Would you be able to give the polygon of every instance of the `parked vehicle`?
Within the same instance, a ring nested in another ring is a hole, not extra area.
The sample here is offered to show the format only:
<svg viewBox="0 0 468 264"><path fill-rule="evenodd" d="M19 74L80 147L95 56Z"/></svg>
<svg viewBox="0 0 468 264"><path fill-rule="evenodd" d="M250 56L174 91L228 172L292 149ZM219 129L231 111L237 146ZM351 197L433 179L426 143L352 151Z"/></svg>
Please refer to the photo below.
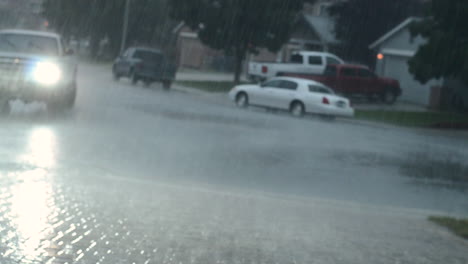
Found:
<svg viewBox="0 0 468 264"><path fill-rule="evenodd" d="M148 86L155 82L162 82L164 89L170 89L172 83L175 78L176 72L176 66L168 60L160 50L140 47L132 47L128 49L120 56L116 59L113 65L113 75L115 80L119 80L122 77L126 77L130 78L132 83L136 84L141 81Z"/></svg>
<svg viewBox="0 0 468 264"><path fill-rule="evenodd" d="M57 34L38 31L22 30L0 30L0 110L2 114L8 114L10 111L10 101L16 99L22 100L26 103L33 101L42 101L46 103L49 109L59 110L63 110L74 106L77 88L76 83L77 64L66 56L72 54L73 50L66 50L61 41L61 37Z"/></svg>
<svg viewBox="0 0 468 264"><path fill-rule="evenodd" d="M336 92L344 95L348 97L354 95L364 95L370 99L377 97L389 104L393 104L402 93L399 82L396 80L388 78L378 77L374 72L370 71L367 67L359 65L341 64L343 65L328 65L323 75L319 75L295 73L286 73L281 75L285 76L294 77L312 80L322 83L330 87Z"/></svg>
<svg viewBox="0 0 468 264"><path fill-rule="evenodd" d="M320 83L313 81L297 78L277 77L260 84L240 85L235 87L230 91L229 96L239 107L246 107L250 105L286 110L290 111L293 116L302 116L307 113L318 114L327 117L334 117L339 116L350 117L354 116L354 111L348 99L336 95L333 90Z"/></svg>
<svg viewBox="0 0 468 264"><path fill-rule="evenodd" d="M263 80L278 76L279 74L290 73L319 74L323 74L324 71L327 65L334 64L342 64L345 62L338 57L332 54L323 52L318 52L300 51L302 52L294 53L291 57L289 63L271 63L251 62L249 63L248 72L249 79L256 81Z"/></svg>

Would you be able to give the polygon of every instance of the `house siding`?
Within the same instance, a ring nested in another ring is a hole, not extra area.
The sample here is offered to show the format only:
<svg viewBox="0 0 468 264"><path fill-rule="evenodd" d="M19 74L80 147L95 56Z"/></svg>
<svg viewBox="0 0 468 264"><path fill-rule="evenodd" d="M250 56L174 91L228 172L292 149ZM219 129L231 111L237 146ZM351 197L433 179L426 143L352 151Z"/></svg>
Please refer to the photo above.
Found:
<svg viewBox="0 0 468 264"><path fill-rule="evenodd" d="M412 37L408 28L404 28L382 43L381 43L376 52L384 54L384 60L378 60L376 66L376 73L382 76L399 80L403 93L400 100L429 107L431 94L431 87L442 85L442 82L438 80L433 80L425 84L422 84L414 79L409 70L408 62L418 49L418 48L426 42L422 37Z"/></svg>

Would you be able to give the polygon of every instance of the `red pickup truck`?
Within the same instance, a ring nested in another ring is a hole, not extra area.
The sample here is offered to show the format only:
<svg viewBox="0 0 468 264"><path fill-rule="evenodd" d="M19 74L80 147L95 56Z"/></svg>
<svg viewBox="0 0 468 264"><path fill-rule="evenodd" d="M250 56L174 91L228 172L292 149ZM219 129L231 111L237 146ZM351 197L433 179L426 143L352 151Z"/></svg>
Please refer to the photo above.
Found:
<svg viewBox="0 0 468 264"><path fill-rule="evenodd" d="M365 66L357 65L344 64L340 65L328 65L323 75L304 74L294 73L282 73L281 76L295 77L313 80L324 84L332 88L337 92L347 96L356 95L364 95L371 99L376 96L386 103L393 104L402 93L399 82L393 79L379 77Z"/></svg>

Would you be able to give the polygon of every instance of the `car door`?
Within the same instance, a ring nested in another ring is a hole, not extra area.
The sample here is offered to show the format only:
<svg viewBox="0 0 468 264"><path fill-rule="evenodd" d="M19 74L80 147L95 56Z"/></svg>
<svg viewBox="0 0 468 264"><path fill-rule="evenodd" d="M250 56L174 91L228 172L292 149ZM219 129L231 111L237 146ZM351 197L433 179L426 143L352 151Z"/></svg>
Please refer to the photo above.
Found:
<svg viewBox="0 0 468 264"><path fill-rule="evenodd" d="M298 87L298 83L290 80L282 80L277 87L269 88L272 90L268 92L267 97L271 107L282 109L289 109L290 103L295 99Z"/></svg>
<svg viewBox="0 0 468 264"><path fill-rule="evenodd" d="M248 95L250 104L254 105L272 107L273 105L274 104L270 101L272 98L272 94L279 85L280 87L281 81L276 79L274 80L266 81L259 86L254 88L250 90Z"/></svg>
<svg viewBox="0 0 468 264"><path fill-rule="evenodd" d="M374 73L367 69L358 69L359 85L359 92L368 94L370 93L374 93L378 91L377 80L376 76Z"/></svg>
<svg viewBox="0 0 468 264"><path fill-rule="evenodd" d="M289 64L294 66L290 66L291 68L291 71L297 73L304 73L305 62L305 58L303 55L299 54L295 54L291 55Z"/></svg>
<svg viewBox="0 0 468 264"><path fill-rule="evenodd" d="M316 74L321 74L323 73L325 69L325 65L324 56L320 55L312 55L308 57L308 64L305 68L303 73Z"/></svg>
<svg viewBox="0 0 468 264"><path fill-rule="evenodd" d="M310 84L312 85L308 85L308 93L306 96L307 100L305 100L306 104L306 107L310 112L319 113L323 111L323 99L326 95L331 93L324 93L322 87L318 85L314 85Z"/></svg>
<svg viewBox="0 0 468 264"><path fill-rule="evenodd" d="M128 49L122 54L118 60L117 65L118 72L124 75L129 75L130 68L130 64L129 60L131 56L133 53L133 49L129 48L131 49Z"/></svg>
<svg viewBox="0 0 468 264"><path fill-rule="evenodd" d="M357 75L357 69L352 67L341 67L340 71L339 80L340 86L339 84L340 89L343 93L348 94L359 93L359 79Z"/></svg>

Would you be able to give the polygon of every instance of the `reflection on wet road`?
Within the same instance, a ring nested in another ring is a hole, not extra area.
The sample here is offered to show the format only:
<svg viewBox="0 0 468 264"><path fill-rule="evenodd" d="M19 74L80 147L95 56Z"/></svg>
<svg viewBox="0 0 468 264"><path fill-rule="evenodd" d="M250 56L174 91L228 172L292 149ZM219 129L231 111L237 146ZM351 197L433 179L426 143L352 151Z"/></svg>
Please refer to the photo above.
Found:
<svg viewBox="0 0 468 264"><path fill-rule="evenodd" d="M80 90L76 110L63 116L51 116L40 107L33 111L17 109L10 118L1 119L0 166L0 263L312 263L468 263L466 243L427 221L428 214L468 215L468 195L466 189L454 188L456 176L466 171L468 137L462 133L424 131L355 124L344 121L326 122L312 118L300 120L256 110L246 111L235 109L221 97L194 95L131 86L126 82L114 83L107 68L85 65L80 71ZM446 171L452 184L435 184L420 176L429 173L441 183Z"/></svg>

